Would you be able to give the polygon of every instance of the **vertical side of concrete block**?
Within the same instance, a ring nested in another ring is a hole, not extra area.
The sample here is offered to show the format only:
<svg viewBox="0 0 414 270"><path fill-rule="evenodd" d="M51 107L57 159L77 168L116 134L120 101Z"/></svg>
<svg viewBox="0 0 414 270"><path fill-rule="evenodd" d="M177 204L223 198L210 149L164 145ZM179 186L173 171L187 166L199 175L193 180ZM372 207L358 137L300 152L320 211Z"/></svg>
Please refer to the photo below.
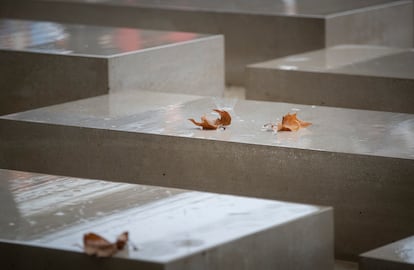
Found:
<svg viewBox="0 0 414 270"><path fill-rule="evenodd" d="M108 88L106 59L62 55L58 54L50 54L31 52L0 51L0 58L1 62L0 69L0 97L0 114L6 114L35 108L99 95L106 94Z"/></svg>
<svg viewBox="0 0 414 270"><path fill-rule="evenodd" d="M409 48L413 46L413 5L411 1L400 2L381 5L374 7L370 7L351 12L345 12L341 14L331 16L327 18L326 33L326 46L332 46L342 44L362 44L383 45L393 47Z"/></svg>
<svg viewBox="0 0 414 270"><path fill-rule="evenodd" d="M140 89L174 93L214 96L222 96L224 91L224 42L222 36L211 36L200 39L146 49L137 52L111 57L109 60L109 78L110 92L115 92L134 89Z"/></svg>

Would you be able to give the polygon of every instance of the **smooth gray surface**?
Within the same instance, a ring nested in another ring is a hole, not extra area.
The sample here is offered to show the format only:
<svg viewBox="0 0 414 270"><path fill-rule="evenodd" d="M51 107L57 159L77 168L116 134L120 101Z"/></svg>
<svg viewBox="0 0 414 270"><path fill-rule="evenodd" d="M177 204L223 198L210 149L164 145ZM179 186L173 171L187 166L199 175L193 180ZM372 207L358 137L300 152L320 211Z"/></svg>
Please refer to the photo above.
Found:
<svg viewBox="0 0 414 270"><path fill-rule="evenodd" d="M411 234L414 220L412 207L414 170L413 115L370 111L350 110L279 103L227 100L142 92L125 92L7 116L0 117L0 166L6 168L146 184L186 188L191 189L334 206L335 210L335 251L338 258L355 260L360 253ZM186 118L197 118L204 114L214 118L210 111L215 108L227 108L233 116L232 126L223 131L203 131L194 127ZM294 133L282 132L276 134L262 130L263 124L276 121L289 112L298 112L299 119L312 122L312 126Z"/></svg>
<svg viewBox="0 0 414 270"><path fill-rule="evenodd" d="M307 53L294 55L251 65L247 68L248 78L246 94L248 99L291 102L306 104L312 104L389 111L414 113L414 50L408 50L384 47L361 45L342 45Z"/></svg>
<svg viewBox="0 0 414 270"><path fill-rule="evenodd" d="M156 266L160 269L228 269L233 266L239 269L270 269L280 267L287 269L333 269L333 231L332 208L265 200L148 186L127 184L47 175L5 170L0 170L1 207L6 210L1 216L0 242L3 247L11 246L12 250L25 256L25 261L31 261L31 268L53 268L50 262L66 269L64 258L77 258L70 263L70 268L90 265L92 269L99 269L103 260L93 259L85 255L81 256L83 234L93 231L112 241L120 232L129 231L130 243L125 250L116 254L115 258L130 261L130 265L152 269L149 265ZM13 254L3 258L2 264L6 266L14 265L15 269L24 268L25 264ZM122 262L108 258L109 268L122 267ZM56 253L52 258L45 256L48 250ZM29 252L24 250L31 247L36 250ZM41 259L35 257L36 252L40 253ZM15 209L13 214L9 209Z"/></svg>
<svg viewBox="0 0 414 270"><path fill-rule="evenodd" d="M2 64L0 68L0 114L6 114L98 95L139 87L155 91L176 92L212 96L222 96L224 89L224 42L222 36L210 36L191 33L156 31L137 29L65 24L38 21L12 20L0 20L0 59Z"/></svg>
<svg viewBox="0 0 414 270"><path fill-rule="evenodd" d="M81 1L38 1L26 2L6 1L0 15L4 17L29 18L102 25L140 27L165 30L220 34L225 34L226 80L227 84L244 85L244 69L247 64L323 48L329 46L346 43L365 44L379 44L392 46L413 47L412 1L324 1L316 4L312 1L265 1L261 2L243 1L136 1L125 3L116 1L107 1L89 2ZM52 9L53 13L45 11Z"/></svg>
<svg viewBox="0 0 414 270"><path fill-rule="evenodd" d="M409 237L389 244L367 252L360 255L360 270L388 269L414 269L414 236Z"/></svg>

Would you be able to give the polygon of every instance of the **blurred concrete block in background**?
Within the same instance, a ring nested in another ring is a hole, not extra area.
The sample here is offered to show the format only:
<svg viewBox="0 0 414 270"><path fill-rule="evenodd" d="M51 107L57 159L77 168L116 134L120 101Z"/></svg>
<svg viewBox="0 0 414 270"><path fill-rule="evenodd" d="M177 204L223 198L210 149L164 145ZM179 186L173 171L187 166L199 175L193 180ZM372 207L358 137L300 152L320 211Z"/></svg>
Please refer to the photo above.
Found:
<svg viewBox="0 0 414 270"><path fill-rule="evenodd" d="M148 90L222 97L224 89L224 50L223 37L191 33L156 31L131 28L121 28L66 24L38 21L10 20L0 20L0 74L0 115L73 100L141 87Z"/></svg>
<svg viewBox="0 0 414 270"><path fill-rule="evenodd" d="M116 26L140 27L161 30L219 34L225 35L226 77L227 84L244 85L244 67L249 64L340 44L369 44L402 47L413 47L413 22L412 1L408 0L315 0L311 1L305 0L211 0L207 1L201 0L137 0L133 1L101 0L96 1L78 0L37 0L35 1L5 1L0 12L0 16L8 17L45 19L66 22Z"/></svg>
<svg viewBox="0 0 414 270"><path fill-rule="evenodd" d="M414 113L414 50L362 45L342 45L307 53L294 55L251 65L247 67L247 75L246 98L250 99L318 105L397 112Z"/></svg>

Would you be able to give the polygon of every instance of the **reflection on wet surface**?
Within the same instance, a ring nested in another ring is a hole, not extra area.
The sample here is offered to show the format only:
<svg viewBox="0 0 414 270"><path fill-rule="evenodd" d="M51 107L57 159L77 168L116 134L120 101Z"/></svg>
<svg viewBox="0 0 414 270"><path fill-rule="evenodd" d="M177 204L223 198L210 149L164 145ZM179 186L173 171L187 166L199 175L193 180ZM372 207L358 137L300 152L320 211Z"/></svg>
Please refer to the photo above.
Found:
<svg viewBox="0 0 414 270"><path fill-rule="evenodd" d="M8 209L0 218L2 225L0 231L0 237L8 239L23 240L35 239L46 233L52 233L66 227L87 222L131 208L143 205L157 199L171 196L183 192L175 189L160 189L155 187L125 184L83 179L26 173L16 171L0 170L1 183L2 207Z"/></svg>
<svg viewBox="0 0 414 270"><path fill-rule="evenodd" d="M111 241L122 231L128 231L132 242L139 247L137 251L131 246L128 251L118 255L130 258L164 262L224 243L299 218L320 212L322 208L313 206L200 192L195 192L176 189L64 177L0 170L0 200L2 208L13 209L0 216L0 239L7 240L22 241L36 245L81 252L83 234L91 231L103 235Z"/></svg>
<svg viewBox="0 0 414 270"><path fill-rule="evenodd" d="M0 49L32 51L51 53L72 54L82 54L100 56L107 56L136 51L159 46L188 41L203 37L204 35L182 32L173 32L157 31L129 28L120 28L56 23L52 22L13 20L0 20Z"/></svg>
<svg viewBox="0 0 414 270"><path fill-rule="evenodd" d="M249 13L270 14L316 16L320 16L362 8L369 6L393 2L397 2L394 0L367 0L363 1L357 0L315 0L311 1L307 0L232 0L225 1L219 0L132 0L96 0L92 1L84 0L51 0L58 2L78 2L90 4L101 4L134 7L155 7L188 10L199 10L218 11L240 13Z"/></svg>

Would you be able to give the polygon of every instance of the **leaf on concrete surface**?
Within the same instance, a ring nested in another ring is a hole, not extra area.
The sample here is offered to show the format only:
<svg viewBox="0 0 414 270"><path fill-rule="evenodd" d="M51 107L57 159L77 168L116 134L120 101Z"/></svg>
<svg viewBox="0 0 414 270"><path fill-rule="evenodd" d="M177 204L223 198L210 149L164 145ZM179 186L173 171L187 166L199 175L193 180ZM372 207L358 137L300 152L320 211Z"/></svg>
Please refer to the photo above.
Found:
<svg viewBox="0 0 414 270"><path fill-rule="evenodd" d="M123 249L125 245L128 241L128 232L124 232L117 238L116 242L112 243L107 240L99 235L94 233L90 233L84 234L83 240L84 244L84 251L89 255L95 255L98 257L109 257L113 255L118 251Z"/></svg>
<svg viewBox="0 0 414 270"><path fill-rule="evenodd" d="M296 131L300 129L301 128L311 125L311 123L309 122L302 121L297 118L297 113L291 114L288 113L287 115L283 116L282 122L277 124L277 131Z"/></svg>
<svg viewBox="0 0 414 270"><path fill-rule="evenodd" d="M187 120L189 120L196 125L202 127L202 129L211 130L215 130L222 127L229 126L231 123L231 117L229 113L227 111L223 110L214 109L215 112L219 113L220 117L214 120L208 120L206 116L202 116L201 118L201 122L198 122L191 118Z"/></svg>
<svg viewBox="0 0 414 270"><path fill-rule="evenodd" d="M311 124L312 123L299 120L296 113L292 114L287 113L289 114L285 115L282 119L282 122L277 124L269 123L265 124L263 127L265 130L277 132L280 131L296 131L300 129L301 128L311 125Z"/></svg>

